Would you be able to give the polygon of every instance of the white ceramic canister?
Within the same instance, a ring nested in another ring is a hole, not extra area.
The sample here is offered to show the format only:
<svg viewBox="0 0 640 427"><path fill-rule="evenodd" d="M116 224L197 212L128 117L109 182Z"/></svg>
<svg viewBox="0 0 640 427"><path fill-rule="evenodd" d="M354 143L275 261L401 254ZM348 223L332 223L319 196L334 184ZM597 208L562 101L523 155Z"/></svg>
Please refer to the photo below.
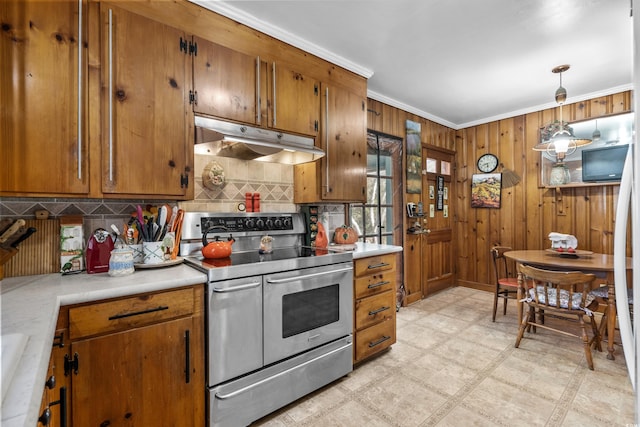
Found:
<svg viewBox="0 0 640 427"><path fill-rule="evenodd" d="M111 251L109 263L109 268L108 272L110 276L122 276L130 274L135 271L134 266L133 254L132 250L125 248L117 248Z"/></svg>

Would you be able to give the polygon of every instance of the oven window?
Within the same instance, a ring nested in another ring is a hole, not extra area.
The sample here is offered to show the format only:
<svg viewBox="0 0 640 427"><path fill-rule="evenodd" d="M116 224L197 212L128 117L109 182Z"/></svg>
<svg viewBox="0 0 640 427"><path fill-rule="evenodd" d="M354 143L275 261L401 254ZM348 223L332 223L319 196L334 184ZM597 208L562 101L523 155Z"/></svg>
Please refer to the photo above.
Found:
<svg viewBox="0 0 640 427"><path fill-rule="evenodd" d="M339 285L336 284L315 289L284 295L282 303L282 315L283 323L282 330L283 338L285 338L339 321Z"/></svg>

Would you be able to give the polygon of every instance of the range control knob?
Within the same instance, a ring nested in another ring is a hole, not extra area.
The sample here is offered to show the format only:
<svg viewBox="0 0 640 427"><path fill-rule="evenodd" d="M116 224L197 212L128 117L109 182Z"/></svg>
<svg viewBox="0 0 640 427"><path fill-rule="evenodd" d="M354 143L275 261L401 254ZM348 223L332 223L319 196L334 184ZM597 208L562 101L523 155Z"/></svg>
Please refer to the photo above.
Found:
<svg viewBox="0 0 640 427"><path fill-rule="evenodd" d="M284 217L283 220L283 229L292 229L292 219L289 217Z"/></svg>
<svg viewBox="0 0 640 427"><path fill-rule="evenodd" d="M263 219L257 219L256 221L256 225L257 229L261 230L264 229L265 225L265 223Z"/></svg>
<svg viewBox="0 0 640 427"><path fill-rule="evenodd" d="M248 218L250 219L246 219L245 224L246 229L251 230L253 230L254 229L256 224L255 223L254 219Z"/></svg>
<svg viewBox="0 0 640 427"><path fill-rule="evenodd" d="M266 228L269 229L274 229L274 221L271 219L267 219L266 222Z"/></svg>
<svg viewBox="0 0 640 427"><path fill-rule="evenodd" d="M279 230L283 229L283 222L282 218L279 218L274 221L274 227Z"/></svg>

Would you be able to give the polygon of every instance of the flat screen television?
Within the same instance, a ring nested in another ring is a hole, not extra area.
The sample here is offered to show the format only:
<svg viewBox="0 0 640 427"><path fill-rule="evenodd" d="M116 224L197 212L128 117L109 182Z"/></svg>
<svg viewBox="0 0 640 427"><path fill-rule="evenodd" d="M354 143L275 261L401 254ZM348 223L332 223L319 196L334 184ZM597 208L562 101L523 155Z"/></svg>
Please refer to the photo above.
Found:
<svg viewBox="0 0 640 427"><path fill-rule="evenodd" d="M620 146L605 147L582 151L582 182L611 181L620 181L621 179L625 160L628 149L628 145L618 145Z"/></svg>

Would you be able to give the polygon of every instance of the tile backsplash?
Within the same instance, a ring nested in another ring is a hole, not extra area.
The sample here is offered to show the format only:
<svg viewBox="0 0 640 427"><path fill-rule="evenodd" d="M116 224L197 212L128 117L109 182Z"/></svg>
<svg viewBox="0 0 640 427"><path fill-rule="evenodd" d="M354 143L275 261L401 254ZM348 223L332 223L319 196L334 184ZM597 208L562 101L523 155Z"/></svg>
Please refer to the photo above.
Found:
<svg viewBox="0 0 640 427"><path fill-rule="evenodd" d="M9 197L0 199L0 218L18 218L33 219L37 210L47 210L52 218L57 218L67 215L82 215L84 219L84 232L87 237L97 228L104 228L108 230L111 224L121 225L136 209L136 205L158 205L166 203L175 204L187 211L228 212L237 212L238 204L245 200L245 193L260 193L261 203L261 212L295 212L299 209L293 202L293 181L294 169L291 165L242 160L202 155L195 155L194 182L194 200L174 202L169 201L124 199L35 198ZM345 208L343 204L319 205L319 218L329 232L344 223ZM211 174L205 172L212 169L213 164L220 179L215 184L204 181L209 180Z"/></svg>

